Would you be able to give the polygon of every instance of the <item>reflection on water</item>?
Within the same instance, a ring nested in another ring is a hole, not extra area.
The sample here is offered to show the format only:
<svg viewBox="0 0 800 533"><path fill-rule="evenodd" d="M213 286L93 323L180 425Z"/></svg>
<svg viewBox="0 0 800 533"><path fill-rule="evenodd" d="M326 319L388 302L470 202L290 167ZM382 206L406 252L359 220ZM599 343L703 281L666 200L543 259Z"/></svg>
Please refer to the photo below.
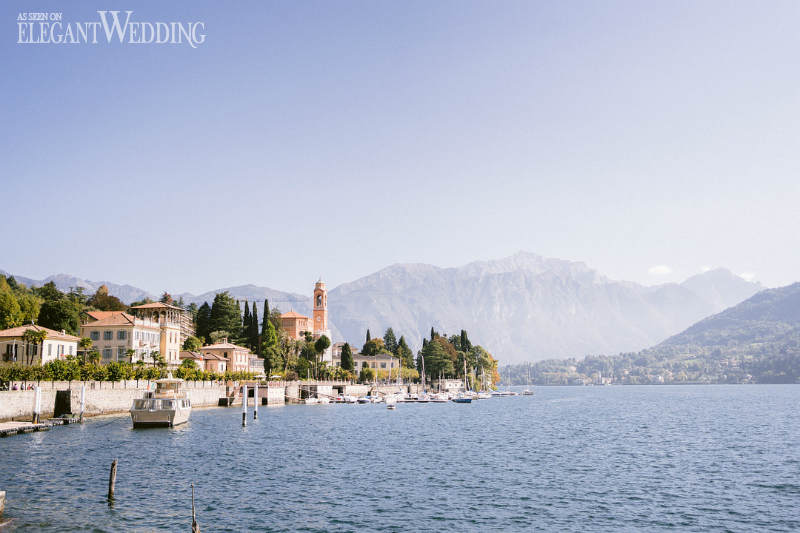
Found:
<svg viewBox="0 0 800 533"><path fill-rule="evenodd" d="M686 386L670 387L537 388L535 396L496 398L468 404L400 404L395 412L380 405L349 405L261 407L258 419L241 428L241 409L195 409L189 424L172 429L132 430L129 418L102 418L53 430L0 440L0 489L8 491L7 514L20 529L59 531L191 530L190 482L195 482L198 521L205 531L282 530L324 531L473 530L710 530L783 530L800 528L797 507L800 495L800 416L797 409L800 386ZM109 465L119 458L115 505L109 509L106 499Z"/></svg>

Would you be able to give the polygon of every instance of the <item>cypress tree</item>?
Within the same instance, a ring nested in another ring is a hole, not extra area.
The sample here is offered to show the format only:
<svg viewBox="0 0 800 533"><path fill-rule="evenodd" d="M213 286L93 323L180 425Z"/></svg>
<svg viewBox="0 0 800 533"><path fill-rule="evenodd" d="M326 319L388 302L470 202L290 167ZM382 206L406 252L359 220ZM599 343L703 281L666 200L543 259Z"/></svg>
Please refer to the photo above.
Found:
<svg viewBox="0 0 800 533"><path fill-rule="evenodd" d="M255 302L252 307L252 312L250 324L248 325L249 329L249 341L252 349L258 354L260 354L259 337L259 326L257 306Z"/></svg>
<svg viewBox="0 0 800 533"><path fill-rule="evenodd" d="M240 338L244 340L246 345L249 341L249 329L251 317L249 307L249 303L246 299L245 304L243 318L241 329Z"/></svg>
<svg viewBox="0 0 800 533"><path fill-rule="evenodd" d="M397 355L397 340L394 333L392 328L390 326L386 331L383 338L385 347L393 354Z"/></svg>
<svg viewBox="0 0 800 533"><path fill-rule="evenodd" d="M197 309L196 326L196 335L208 343L210 340L209 335L211 331L211 308L207 302L205 302Z"/></svg>
<svg viewBox="0 0 800 533"><path fill-rule="evenodd" d="M269 308L268 299L265 299L264 301L262 321L261 328L261 335L263 340L266 336L267 332L268 324L270 320L270 312Z"/></svg>
<svg viewBox="0 0 800 533"><path fill-rule="evenodd" d="M433 327L431 327L430 338L431 342L432 341L435 339L436 333Z"/></svg>
<svg viewBox="0 0 800 533"><path fill-rule="evenodd" d="M369 342L371 339L370 331L371 330L367 329L366 334L366 338L365 342Z"/></svg>
<svg viewBox="0 0 800 533"><path fill-rule="evenodd" d="M342 348L341 357L341 365L342 369L350 372L354 372L354 362L351 349L349 343L345 343Z"/></svg>

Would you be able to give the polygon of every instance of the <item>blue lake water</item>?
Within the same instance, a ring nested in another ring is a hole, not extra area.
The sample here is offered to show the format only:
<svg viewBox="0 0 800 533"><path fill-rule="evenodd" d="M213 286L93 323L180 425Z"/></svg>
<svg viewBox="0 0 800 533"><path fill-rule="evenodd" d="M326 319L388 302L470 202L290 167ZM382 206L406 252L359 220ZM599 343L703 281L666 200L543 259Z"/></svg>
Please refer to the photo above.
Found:
<svg viewBox="0 0 800 533"><path fill-rule="evenodd" d="M534 531L676 530L785 531L800 529L800 386L632 386L628 387L539 387L533 397L496 398L468 404L400 404L395 412L379 405L284 406L259 409L259 419L241 428L241 408L195 410L188 425L173 429L132 430L129 418L100 418L50 431L0 439L0 489L8 492L6 517L13 517L17 530L74 531L114 531L191 530L190 482L195 482L198 522L204 531ZM109 464L119 458L115 505L111 509L106 501Z"/></svg>

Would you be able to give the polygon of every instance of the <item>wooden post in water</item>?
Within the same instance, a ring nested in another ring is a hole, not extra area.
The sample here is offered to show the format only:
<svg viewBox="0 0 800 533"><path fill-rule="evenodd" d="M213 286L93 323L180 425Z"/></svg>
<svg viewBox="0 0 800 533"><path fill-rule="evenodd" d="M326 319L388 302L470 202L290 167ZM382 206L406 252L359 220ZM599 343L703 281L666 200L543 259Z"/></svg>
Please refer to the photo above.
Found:
<svg viewBox="0 0 800 533"><path fill-rule="evenodd" d="M34 424L38 424L39 422L41 410L41 391L39 386L37 385L34 390L34 407L33 412L34 410L32 421Z"/></svg>
<svg viewBox="0 0 800 533"><path fill-rule="evenodd" d="M247 386L243 384L242 387L242 426L244 427L246 426L247 404Z"/></svg>
<svg viewBox="0 0 800 533"><path fill-rule="evenodd" d="M83 420L85 408L85 396L86 388L85 383L81 386L80 401L80 422L83 423Z"/></svg>
<svg viewBox="0 0 800 533"><path fill-rule="evenodd" d="M196 520L195 510L194 497L194 486L192 482L191 486L192 500L192 533L200 533L200 528Z"/></svg>
<svg viewBox="0 0 800 533"><path fill-rule="evenodd" d="M117 470L117 459L114 459L111 465L109 480L108 489L108 499L110 503L114 500L115 486Z"/></svg>
<svg viewBox="0 0 800 533"><path fill-rule="evenodd" d="M258 406L259 402L258 391L258 383L254 383L254 420L258 418Z"/></svg>

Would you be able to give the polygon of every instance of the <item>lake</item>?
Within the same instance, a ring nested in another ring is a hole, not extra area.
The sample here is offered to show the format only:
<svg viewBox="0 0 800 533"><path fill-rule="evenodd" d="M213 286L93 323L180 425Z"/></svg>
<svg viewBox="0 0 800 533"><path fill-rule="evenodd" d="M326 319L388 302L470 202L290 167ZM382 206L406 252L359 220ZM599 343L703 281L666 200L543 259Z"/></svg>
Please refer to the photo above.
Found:
<svg viewBox="0 0 800 533"><path fill-rule="evenodd" d="M204 531L534 531L681 530L786 531L800 528L800 386L717 386L538 387L535 396L496 398L465 404L400 404L394 412L381 405L348 405L260 407L258 419L241 428L241 408L195 410L188 425L172 429L132 430L129 417L89 419L86 423L0 440L0 489L9 492L5 517L13 517L18 530L72 531L191 530L190 482L194 482L198 522ZM119 459L115 504L111 508L105 500L110 462Z"/></svg>

